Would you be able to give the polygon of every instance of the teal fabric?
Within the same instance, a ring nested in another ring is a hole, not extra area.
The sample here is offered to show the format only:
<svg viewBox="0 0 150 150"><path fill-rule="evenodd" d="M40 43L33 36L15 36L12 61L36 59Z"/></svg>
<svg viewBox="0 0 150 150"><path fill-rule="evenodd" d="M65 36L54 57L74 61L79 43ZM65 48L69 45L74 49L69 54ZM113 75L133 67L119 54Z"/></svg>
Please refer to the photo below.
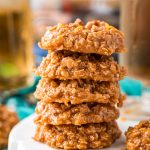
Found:
<svg viewBox="0 0 150 150"><path fill-rule="evenodd" d="M122 80L119 82L120 84L121 91L127 95L132 96L141 96L142 95L142 91L144 87L143 88L143 84L139 81L131 78L126 77L128 78L126 78L123 80Z"/></svg>
<svg viewBox="0 0 150 150"><path fill-rule="evenodd" d="M13 96L9 97L8 97L6 101L7 101L6 105L16 111L20 120L24 119L25 118L33 113L34 113L36 100L35 99L35 103L32 104L28 103L28 99L27 101L28 95L34 94L32 93L34 92L36 88L36 84L37 85L40 78L41 77L35 77L34 80L34 84L28 87L20 89L17 93L13 94Z"/></svg>
<svg viewBox="0 0 150 150"><path fill-rule="evenodd" d="M11 108L16 111L20 120L21 120L33 113L34 113L35 105L33 105L29 104L26 100L25 102L25 98L23 97L14 96L14 97L9 98L8 103L7 101L7 106Z"/></svg>
<svg viewBox="0 0 150 150"><path fill-rule="evenodd" d="M21 120L33 113L34 113L34 108L35 110L36 101L35 104L29 104L27 100L27 96L30 95L35 91L36 87L37 84L40 78L39 77L35 77L35 81L33 85L29 87L22 89L19 90L16 94L12 96L7 99L7 106L11 107L12 108L17 112L18 116L20 119ZM125 78L125 79L119 82L121 87L121 91L126 94L132 96L141 96L143 88L143 86L141 82L130 78Z"/></svg>

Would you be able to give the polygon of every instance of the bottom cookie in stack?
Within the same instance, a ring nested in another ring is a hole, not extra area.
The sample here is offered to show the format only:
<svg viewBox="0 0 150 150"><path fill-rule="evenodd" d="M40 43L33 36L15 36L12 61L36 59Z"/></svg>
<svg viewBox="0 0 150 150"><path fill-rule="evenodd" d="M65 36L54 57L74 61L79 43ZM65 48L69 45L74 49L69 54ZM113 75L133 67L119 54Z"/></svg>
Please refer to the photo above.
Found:
<svg viewBox="0 0 150 150"><path fill-rule="evenodd" d="M98 148L102 148L110 146L113 142L120 137L121 133L121 132L118 127L116 122L114 121L112 122L110 122L106 123L106 122L94 124L86 124L81 126L71 125L61 125L57 126L51 125L37 125L36 133L35 134L34 139L43 143L45 143L52 147L56 148L71 149L83 149Z"/></svg>

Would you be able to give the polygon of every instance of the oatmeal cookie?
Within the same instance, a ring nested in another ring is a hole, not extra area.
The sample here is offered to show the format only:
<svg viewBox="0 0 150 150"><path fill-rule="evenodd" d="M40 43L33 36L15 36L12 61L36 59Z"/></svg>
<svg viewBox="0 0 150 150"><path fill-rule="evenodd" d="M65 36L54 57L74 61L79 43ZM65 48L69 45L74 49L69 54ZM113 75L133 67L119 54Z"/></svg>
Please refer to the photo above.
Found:
<svg viewBox="0 0 150 150"><path fill-rule="evenodd" d="M6 147L8 142L8 137L11 130L16 123L17 125L18 120L19 121L17 116L15 112L12 111L5 106L4 105L0 105L0 150L2 147L2 149Z"/></svg>
<svg viewBox="0 0 150 150"><path fill-rule="evenodd" d="M114 141L120 137L121 133L116 123L117 122L112 122L108 123L90 124L83 125L81 126L71 125L66 125L56 126L50 125L44 126L38 125L34 137L35 140L40 142L45 143L52 147L56 148L69 149L80 149L97 148L101 148L110 146Z"/></svg>
<svg viewBox="0 0 150 150"><path fill-rule="evenodd" d="M53 51L55 52L50 52L43 60L40 65L36 70L35 68L35 74L46 78L55 79L55 78L63 80L70 79L85 79L99 81L117 81L123 79L127 72L126 68L123 67L118 65L117 62L114 61L112 57L107 56L103 56L96 54L90 54L76 53L69 51Z"/></svg>
<svg viewBox="0 0 150 150"><path fill-rule="evenodd" d="M150 120L144 120L146 121L141 121L139 124L134 127L129 127L128 131L125 134L127 139L126 140L126 149L129 150L150 150Z"/></svg>
<svg viewBox="0 0 150 150"><path fill-rule="evenodd" d="M77 19L74 23L64 24L59 24L55 26L48 27L46 32L44 36L42 38L40 43L39 41L39 45L42 49L55 50L69 50L77 52L88 53L96 53L102 55L110 55L115 52L124 52L125 50L124 41L124 37L123 35L120 31L104 22L98 20L90 21L86 24L84 24L81 20Z"/></svg>
<svg viewBox="0 0 150 150"><path fill-rule="evenodd" d="M104 103L108 103L112 105L118 104L120 107L122 104L123 98L121 98L120 88L118 82L101 82L90 80L60 80L56 79L52 80L46 78L42 78L37 86L36 90L34 94L35 98L48 102L53 102L64 103L67 105L68 103L75 104L79 104L85 102L93 102Z"/></svg>
<svg viewBox="0 0 150 150"><path fill-rule="evenodd" d="M100 104L94 103L87 103L76 105L71 105L67 106L63 104L55 103L46 103L42 101L41 101L39 102L38 103L36 109L37 116L35 120L35 123L39 124L43 124L48 125L46 124L56 125L69 124L80 125L90 123L111 122L119 117L119 111L113 106Z"/></svg>

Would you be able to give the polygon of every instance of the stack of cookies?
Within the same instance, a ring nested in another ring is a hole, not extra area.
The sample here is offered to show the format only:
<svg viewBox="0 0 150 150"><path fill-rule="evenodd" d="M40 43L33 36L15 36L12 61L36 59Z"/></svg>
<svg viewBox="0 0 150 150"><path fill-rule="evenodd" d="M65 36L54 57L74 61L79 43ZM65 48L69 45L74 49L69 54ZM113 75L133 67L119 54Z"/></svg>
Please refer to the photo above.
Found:
<svg viewBox="0 0 150 150"><path fill-rule="evenodd" d="M118 82L119 80L123 79L126 74L126 69L115 62L112 57L111 54L115 52L121 52L125 51L124 44L124 38L121 32L104 22L97 20L91 21L85 24L80 20L78 18L74 23L64 24L60 24L48 28L39 45L42 48L48 50L48 55L43 60L40 65L35 71L36 74L42 77L38 85L35 93L35 97L40 100L37 105L36 110L37 115L35 121L37 127L34 139L43 143L45 143L52 147L67 149L78 149L101 148L110 146L114 141L120 137L121 133L115 120L120 116L117 107L121 107L124 99L124 97L120 92L120 88Z"/></svg>

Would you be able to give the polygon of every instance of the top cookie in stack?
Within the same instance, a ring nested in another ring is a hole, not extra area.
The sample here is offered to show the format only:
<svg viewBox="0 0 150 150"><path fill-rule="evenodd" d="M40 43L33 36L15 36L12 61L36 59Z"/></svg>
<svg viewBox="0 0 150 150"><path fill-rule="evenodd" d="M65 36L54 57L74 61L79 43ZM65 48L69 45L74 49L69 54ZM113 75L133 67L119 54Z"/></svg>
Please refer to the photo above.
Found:
<svg viewBox="0 0 150 150"><path fill-rule="evenodd" d="M39 45L42 49L55 50L67 50L76 52L87 53L94 53L102 55L111 55L112 53L119 52L123 52L125 51L123 34L115 28L102 21L97 20L91 21L84 25L84 23L79 19L77 19L74 23L64 24L59 24L56 26L48 27L47 31L44 36L43 36Z"/></svg>
<svg viewBox="0 0 150 150"><path fill-rule="evenodd" d="M70 149L102 148L110 146L118 137L119 139L121 133L115 121L119 116L119 112L116 105L121 107L124 99L124 97L120 92L120 88L118 82L119 80L123 79L126 74L126 69L115 62L112 57L111 54L115 52L125 52L124 43L124 38L121 32L106 23L97 20L88 22L85 26L81 20L77 19L74 23L66 24L59 24L56 26L48 27L47 31L39 44L40 47L48 50L48 55L43 60L40 65L35 71L36 74L42 77L38 85L35 93L35 97L40 100L36 108L37 118L36 116L35 123L37 124L37 128L34 139L41 142L46 143L50 146L59 148Z"/></svg>

